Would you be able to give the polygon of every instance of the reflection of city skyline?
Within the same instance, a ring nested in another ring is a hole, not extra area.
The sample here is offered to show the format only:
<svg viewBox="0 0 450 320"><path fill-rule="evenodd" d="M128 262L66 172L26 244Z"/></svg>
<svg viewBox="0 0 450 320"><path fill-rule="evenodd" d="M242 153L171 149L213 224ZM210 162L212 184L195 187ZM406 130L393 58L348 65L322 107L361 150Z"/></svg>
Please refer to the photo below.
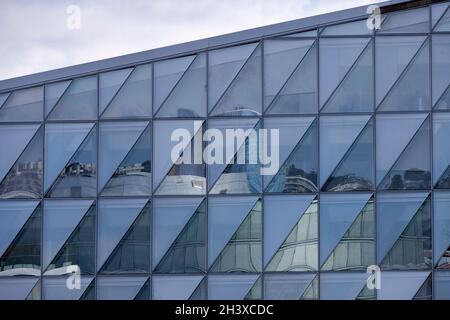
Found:
<svg viewBox="0 0 450 320"><path fill-rule="evenodd" d="M0 186L0 197L5 199L22 198L40 198L42 186L43 168L43 164L42 160L35 162L20 162L15 164L4 179Z"/></svg>

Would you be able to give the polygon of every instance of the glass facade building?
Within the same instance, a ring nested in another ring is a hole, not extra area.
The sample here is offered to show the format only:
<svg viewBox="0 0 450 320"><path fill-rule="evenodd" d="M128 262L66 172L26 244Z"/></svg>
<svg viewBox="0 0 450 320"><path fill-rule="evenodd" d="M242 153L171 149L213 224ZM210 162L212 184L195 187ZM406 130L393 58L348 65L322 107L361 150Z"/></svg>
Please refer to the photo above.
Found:
<svg viewBox="0 0 450 320"><path fill-rule="evenodd" d="M114 59L0 82L0 299L236 299L450 299L450 2L392 1L382 6L381 27L377 30L368 28L366 8L357 8ZM179 127L188 130L193 137L186 150L209 128L222 132L229 128L279 128L279 169L274 175L261 175L260 164L233 164L234 154L223 164L206 164L205 160L191 164L171 160L171 133ZM366 285L368 267L374 264L381 268L381 289L371 291ZM74 265L81 271L80 288L68 289Z"/></svg>

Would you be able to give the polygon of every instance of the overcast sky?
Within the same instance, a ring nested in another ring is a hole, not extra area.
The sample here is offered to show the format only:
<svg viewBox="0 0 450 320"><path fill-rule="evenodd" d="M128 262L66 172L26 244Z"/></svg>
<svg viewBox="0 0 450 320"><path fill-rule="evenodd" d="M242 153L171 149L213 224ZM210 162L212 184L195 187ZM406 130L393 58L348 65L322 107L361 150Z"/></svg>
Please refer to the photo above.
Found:
<svg viewBox="0 0 450 320"><path fill-rule="evenodd" d="M227 33L270 24L373 3L376 0L96 0L0 0L0 79L6 79L23 75L150 49ZM80 10L80 29L68 29L67 20L75 17L76 13L67 13L69 5L76 5Z"/></svg>

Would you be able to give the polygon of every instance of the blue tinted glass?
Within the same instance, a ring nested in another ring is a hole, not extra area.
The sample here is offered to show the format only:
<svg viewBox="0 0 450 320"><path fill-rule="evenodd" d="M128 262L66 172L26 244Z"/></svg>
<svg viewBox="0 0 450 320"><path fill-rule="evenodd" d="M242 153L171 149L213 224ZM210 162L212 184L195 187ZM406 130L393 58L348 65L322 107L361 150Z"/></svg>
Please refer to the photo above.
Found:
<svg viewBox="0 0 450 320"><path fill-rule="evenodd" d="M155 276L152 278L153 282L153 300L186 300L190 299L192 295L202 280L204 276Z"/></svg>
<svg viewBox="0 0 450 320"><path fill-rule="evenodd" d="M367 273L356 273L352 272L346 273L339 273L322 273L320 277L320 298L323 300L354 300L360 297L359 295L366 285L366 281L368 276ZM374 291L372 291L372 297L374 297Z"/></svg>
<svg viewBox="0 0 450 320"><path fill-rule="evenodd" d="M122 87L124 83L128 78L133 70L133 68L128 68L126 69L116 70L111 72L101 73L99 77L99 113L102 114L107 106L109 105L112 99L116 96L118 92Z"/></svg>
<svg viewBox="0 0 450 320"><path fill-rule="evenodd" d="M259 275L217 275L213 276L211 274L208 278L208 296L209 300L242 300L247 294L250 290L257 279Z"/></svg>
<svg viewBox="0 0 450 320"><path fill-rule="evenodd" d="M428 277L430 272L415 271L403 272L392 272L386 271L381 273L381 281L382 285L380 290L377 290L377 300L412 300L416 295Z"/></svg>
<svg viewBox="0 0 450 320"><path fill-rule="evenodd" d="M30 293L38 282L39 278L37 277L2 277L0 280L0 300L25 300Z"/></svg>
<svg viewBox="0 0 450 320"><path fill-rule="evenodd" d="M303 274L282 275L272 274L266 274L264 278L264 296L266 300L296 300L308 298L305 294L311 284L314 280L315 274L313 273L307 273ZM316 293L318 292L317 289L319 288L315 288Z"/></svg>
<svg viewBox="0 0 450 320"><path fill-rule="evenodd" d="M86 291L90 284L94 281L93 277L89 277L83 276L80 281L80 289L73 290L67 289L67 277L45 277L43 280L42 291L43 289L43 300L79 300L83 295Z"/></svg>
<svg viewBox="0 0 450 320"><path fill-rule="evenodd" d="M148 278L146 277L137 277L115 276L105 277L105 276L97 277L97 300L134 300L139 293L142 288L145 284Z"/></svg>
<svg viewBox="0 0 450 320"><path fill-rule="evenodd" d="M430 28L429 21L429 7L425 7L417 9L407 10L389 13L382 23L381 27L378 31L378 33L428 33Z"/></svg>
<svg viewBox="0 0 450 320"><path fill-rule="evenodd" d="M434 245L433 249L434 265L439 268L444 269L448 269L450 266L450 234L448 231L450 227L450 216L448 213L450 210L450 193L434 193L434 231L433 238L434 240L433 245Z"/></svg>
<svg viewBox="0 0 450 320"><path fill-rule="evenodd" d="M436 272L435 275L434 288L435 286L435 294L434 298L438 300L450 300L450 272Z"/></svg>
<svg viewBox="0 0 450 320"><path fill-rule="evenodd" d="M433 35L432 41L433 45L432 57L433 93L433 106L438 109L450 109L450 36L446 35Z"/></svg>
<svg viewBox="0 0 450 320"><path fill-rule="evenodd" d="M0 108L0 122L13 121L18 121L22 122L29 121L41 121L43 116L43 87L34 87L36 88L25 89L12 92Z"/></svg>

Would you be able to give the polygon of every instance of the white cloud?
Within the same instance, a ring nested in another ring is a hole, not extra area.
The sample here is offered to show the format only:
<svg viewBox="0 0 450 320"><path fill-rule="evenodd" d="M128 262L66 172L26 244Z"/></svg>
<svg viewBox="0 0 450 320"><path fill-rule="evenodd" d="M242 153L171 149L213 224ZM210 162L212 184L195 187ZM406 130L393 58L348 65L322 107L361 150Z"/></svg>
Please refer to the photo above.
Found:
<svg viewBox="0 0 450 320"><path fill-rule="evenodd" d="M139 0L132 1L120 0L99 1L78 0L29 0L25 1L11 0L1 0L0 5L0 80L23 75L150 49L280 22L371 3L374 0L285 0L281 2L277 0ZM81 10L81 29L70 31L66 26L67 15L66 10L70 4L78 5Z"/></svg>

